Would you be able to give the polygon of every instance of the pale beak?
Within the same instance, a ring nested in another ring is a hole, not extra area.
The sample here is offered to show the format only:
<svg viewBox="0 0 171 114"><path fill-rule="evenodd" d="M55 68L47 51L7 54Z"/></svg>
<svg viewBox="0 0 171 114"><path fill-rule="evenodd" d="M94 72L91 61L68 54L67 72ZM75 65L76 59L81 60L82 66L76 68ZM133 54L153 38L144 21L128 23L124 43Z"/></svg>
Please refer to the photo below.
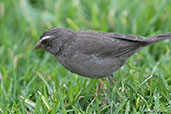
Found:
<svg viewBox="0 0 171 114"><path fill-rule="evenodd" d="M40 42L37 42L35 46L34 45L33 49L38 49L42 48L42 45L41 47Z"/></svg>

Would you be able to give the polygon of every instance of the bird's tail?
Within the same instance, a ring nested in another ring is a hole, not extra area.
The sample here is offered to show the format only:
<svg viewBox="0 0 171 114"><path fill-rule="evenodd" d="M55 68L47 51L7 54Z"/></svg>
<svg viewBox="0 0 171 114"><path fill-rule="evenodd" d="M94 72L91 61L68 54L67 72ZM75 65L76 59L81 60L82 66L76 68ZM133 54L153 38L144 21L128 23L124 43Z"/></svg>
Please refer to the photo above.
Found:
<svg viewBox="0 0 171 114"><path fill-rule="evenodd" d="M144 40L149 44L154 43L160 41L168 39L171 39L171 32L167 33L164 33L153 36L148 37Z"/></svg>

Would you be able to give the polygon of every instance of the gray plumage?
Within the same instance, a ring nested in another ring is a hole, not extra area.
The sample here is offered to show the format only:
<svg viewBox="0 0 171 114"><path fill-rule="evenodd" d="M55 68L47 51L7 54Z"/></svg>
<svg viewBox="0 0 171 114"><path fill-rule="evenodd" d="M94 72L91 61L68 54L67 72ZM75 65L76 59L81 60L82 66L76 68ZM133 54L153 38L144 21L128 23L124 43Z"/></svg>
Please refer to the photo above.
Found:
<svg viewBox="0 0 171 114"><path fill-rule="evenodd" d="M128 58L140 49L152 43L167 39L171 39L171 33L167 33L161 34L154 36L148 37L144 37L133 35L114 33L104 32L92 30L74 30L66 28L60 27L55 27L50 29L49 29L42 34L39 41L40 45L46 50L55 56L60 63L67 69L72 72L80 75L92 78L97 78L108 77L112 76L112 74L122 66Z"/></svg>

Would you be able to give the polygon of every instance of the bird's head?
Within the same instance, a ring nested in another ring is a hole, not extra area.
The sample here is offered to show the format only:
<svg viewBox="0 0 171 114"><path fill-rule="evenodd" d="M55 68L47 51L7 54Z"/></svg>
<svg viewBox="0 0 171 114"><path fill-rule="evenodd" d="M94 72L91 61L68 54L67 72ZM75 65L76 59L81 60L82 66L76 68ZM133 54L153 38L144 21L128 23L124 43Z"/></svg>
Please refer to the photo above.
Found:
<svg viewBox="0 0 171 114"><path fill-rule="evenodd" d="M55 27L51 28L47 30L41 35L39 40L33 48L34 49L44 48L46 50L52 54L58 53L57 52L61 49L59 48L63 45L63 41L67 39L68 38L70 38L70 35L67 33L72 33L72 30L70 29L65 28L61 27Z"/></svg>

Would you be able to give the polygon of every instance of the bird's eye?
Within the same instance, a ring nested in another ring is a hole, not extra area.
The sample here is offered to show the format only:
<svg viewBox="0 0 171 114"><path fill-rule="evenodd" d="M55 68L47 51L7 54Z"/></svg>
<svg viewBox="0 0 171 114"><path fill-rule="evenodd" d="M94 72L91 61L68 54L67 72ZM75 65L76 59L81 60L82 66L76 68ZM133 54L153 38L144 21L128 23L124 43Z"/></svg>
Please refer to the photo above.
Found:
<svg viewBox="0 0 171 114"><path fill-rule="evenodd" d="M49 48L50 45L48 40L43 40L42 43L44 47Z"/></svg>
<svg viewBox="0 0 171 114"><path fill-rule="evenodd" d="M48 41L47 40L43 40L42 43L43 45L47 45L48 43Z"/></svg>

